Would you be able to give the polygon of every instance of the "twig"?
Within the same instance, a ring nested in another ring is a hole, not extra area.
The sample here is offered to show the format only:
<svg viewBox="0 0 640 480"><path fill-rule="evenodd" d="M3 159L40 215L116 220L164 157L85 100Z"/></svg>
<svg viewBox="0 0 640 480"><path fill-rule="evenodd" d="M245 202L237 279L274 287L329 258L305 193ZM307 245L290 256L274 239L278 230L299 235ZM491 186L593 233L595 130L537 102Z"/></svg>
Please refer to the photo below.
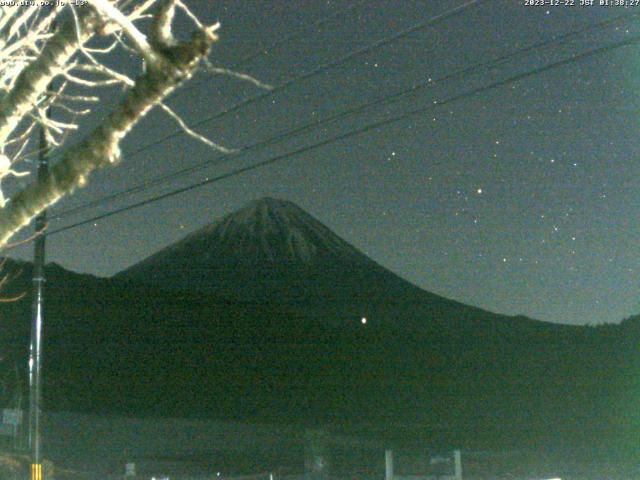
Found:
<svg viewBox="0 0 640 480"><path fill-rule="evenodd" d="M191 129L181 117L169 107L165 103L160 103L159 106L176 121L186 134L211 147L225 154L235 153L237 150L224 147L214 142L200 134Z"/></svg>
<svg viewBox="0 0 640 480"><path fill-rule="evenodd" d="M262 82L259 80L247 74L243 73L236 72L229 69L214 66L208 59L204 60L206 70L216 75L224 75L239 79L245 81L247 81L257 86L266 90L273 90L273 86Z"/></svg>

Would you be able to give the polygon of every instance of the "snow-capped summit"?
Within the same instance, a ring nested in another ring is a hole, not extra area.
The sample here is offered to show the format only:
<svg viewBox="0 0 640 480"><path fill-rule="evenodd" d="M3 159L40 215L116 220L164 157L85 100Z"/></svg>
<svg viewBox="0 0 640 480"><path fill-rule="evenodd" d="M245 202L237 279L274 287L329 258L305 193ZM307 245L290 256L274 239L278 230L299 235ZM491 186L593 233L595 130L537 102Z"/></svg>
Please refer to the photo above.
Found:
<svg viewBox="0 0 640 480"><path fill-rule="evenodd" d="M260 299L312 296L335 295L336 290L351 298L420 290L382 267L335 234L316 219L292 202L267 197L250 203L243 208L193 233L118 274L116 278L160 285L164 288L205 290L237 298Z"/></svg>
<svg viewBox="0 0 640 480"><path fill-rule="evenodd" d="M266 197L250 203L239 211L228 215L221 220L200 230L185 240L191 242L206 238L217 243L216 250L218 255L260 258L274 263L285 262L298 262L308 264L328 256L360 256L360 253L295 204L289 201Z"/></svg>

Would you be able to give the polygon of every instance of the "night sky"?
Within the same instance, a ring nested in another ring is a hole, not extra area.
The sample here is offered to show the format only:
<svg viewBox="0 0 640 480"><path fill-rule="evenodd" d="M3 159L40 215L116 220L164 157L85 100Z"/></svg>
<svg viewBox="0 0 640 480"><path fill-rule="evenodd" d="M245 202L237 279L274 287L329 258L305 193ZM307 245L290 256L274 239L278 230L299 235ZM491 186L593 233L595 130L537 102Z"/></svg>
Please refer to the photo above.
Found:
<svg viewBox="0 0 640 480"><path fill-rule="evenodd" d="M640 7L524 6L524 0L490 0L429 28L422 29L198 127L197 131L228 147L238 148L431 79L434 85L393 104L382 106L249 154L218 163L150 189L51 223L52 230L140 200L308 145L409 110L433 105L428 111L243 174L115 216L48 237L47 258L75 271L109 276L254 199L265 195L291 200L382 265L426 290L495 312L525 315L542 320L574 324L616 322L640 311L640 190L636 186L640 175L638 121L640 101L640 49L637 44L619 48L440 106L437 102L584 51L637 36ZM223 24L211 58L216 65L231 66L240 59L263 49L264 53L238 69L274 86L464 3L458 0L382 1L195 0L190 2L199 18ZM177 129L175 123L157 111L142 122L124 143L122 165L92 175L89 186L53 208L52 214L219 155L191 138L178 136L128 158L128 153ZM168 102L192 124L263 90L235 79L200 74ZM517 56L501 65L447 81L436 80L464 68L621 14L629 17L601 29L567 39L558 45ZM103 116L113 95L107 94L90 126ZM306 33L271 49L269 45L298 31ZM31 246L16 253L23 258L30 256ZM113 62L128 65L128 59L118 58ZM331 20L315 25L318 20L334 15Z"/></svg>

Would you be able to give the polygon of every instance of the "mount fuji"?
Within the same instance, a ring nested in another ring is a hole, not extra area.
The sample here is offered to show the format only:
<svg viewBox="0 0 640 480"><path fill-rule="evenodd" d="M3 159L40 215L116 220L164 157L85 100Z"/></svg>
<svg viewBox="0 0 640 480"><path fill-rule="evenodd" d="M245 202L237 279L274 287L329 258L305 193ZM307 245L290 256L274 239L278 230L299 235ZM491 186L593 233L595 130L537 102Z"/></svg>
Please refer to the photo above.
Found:
<svg viewBox="0 0 640 480"><path fill-rule="evenodd" d="M335 422L395 429L421 430L434 437L457 442L531 443L536 439L559 441L588 437L633 439L637 428L631 384L640 363L637 346L640 335L640 320L635 318L614 326L590 327L568 326L496 314L424 291L382 267L291 202L266 198L228 215L108 279L76 274L54 264L47 268L45 332L46 384L46 409L139 415L218 418L320 424ZM5 303L0 311L0 353L5 364L27 365L30 294L19 302ZM10 281L6 295L30 291L30 263L6 262L6 272L24 272Z"/></svg>

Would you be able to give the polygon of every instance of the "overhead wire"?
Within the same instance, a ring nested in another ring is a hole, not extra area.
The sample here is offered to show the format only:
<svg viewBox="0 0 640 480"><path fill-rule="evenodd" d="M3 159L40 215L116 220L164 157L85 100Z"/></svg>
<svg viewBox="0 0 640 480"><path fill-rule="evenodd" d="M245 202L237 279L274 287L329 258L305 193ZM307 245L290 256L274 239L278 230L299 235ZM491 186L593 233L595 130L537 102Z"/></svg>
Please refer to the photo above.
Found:
<svg viewBox="0 0 640 480"><path fill-rule="evenodd" d="M410 117L424 113L447 104L474 96L551 70L620 48L640 43L640 36L635 36L628 39L574 54L567 58L549 63L531 70L513 75L506 78L433 103L425 107L421 107L389 118L374 122L316 143L304 146L294 150L238 169L161 194L157 195L135 203L47 232L47 236L53 235L88 224L153 203L208 185L254 170L261 168L322 147L378 128L396 123Z"/></svg>
<svg viewBox="0 0 640 480"><path fill-rule="evenodd" d="M139 184L99 198L90 202L63 211L53 216L56 221L133 194L141 192L150 188L193 172L219 164L260 148L292 138L314 128L328 125L348 116L358 114L379 106L399 101L405 97L426 88L433 88L445 81L449 81L475 72L500 66L509 60L540 49L556 45L576 36L609 26L622 19L629 19L640 16L640 12L632 15L622 15L580 28L516 50L499 56L489 61L479 62L451 73L416 84L392 94L375 99L326 117L319 119L245 146L230 154L221 155L196 164L146 181Z"/></svg>
<svg viewBox="0 0 640 480"><path fill-rule="evenodd" d="M222 117L277 93L285 90L291 86L312 78L335 67L407 36L413 33L462 14L469 9L488 2L490 0L469 0L464 3L390 35L384 37L372 43L314 68L309 71L293 77L267 90L239 101L210 116L203 120L191 123L189 127L193 129L201 125ZM131 158L142 152L167 140L185 134L182 128L177 130L125 154L127 158Z"/></svg>

